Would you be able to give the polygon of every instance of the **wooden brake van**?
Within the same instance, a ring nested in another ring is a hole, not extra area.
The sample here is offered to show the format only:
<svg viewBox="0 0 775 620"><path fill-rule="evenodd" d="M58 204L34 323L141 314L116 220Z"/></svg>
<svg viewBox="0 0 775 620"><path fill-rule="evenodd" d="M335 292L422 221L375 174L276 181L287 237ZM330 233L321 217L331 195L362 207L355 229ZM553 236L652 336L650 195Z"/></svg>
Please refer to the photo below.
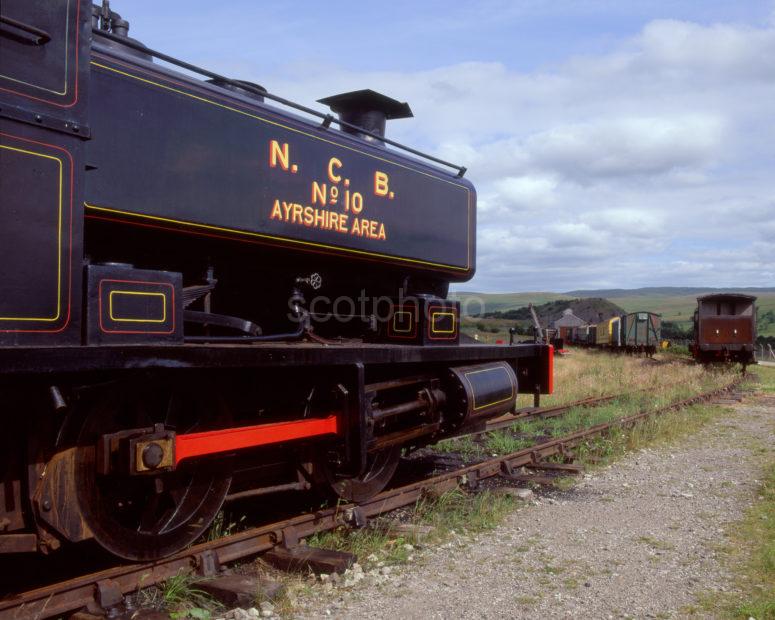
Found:
<svg viewBox="0 0 775 620"><path fill-rule="evenodd" d="M743 366L754 362L754 351L756 336L756 297L740 294L724 294L705 295L698 298L698 306L694 316L694 343L691 351L696 360L704 363L719 362L740 362Z"/></svg>

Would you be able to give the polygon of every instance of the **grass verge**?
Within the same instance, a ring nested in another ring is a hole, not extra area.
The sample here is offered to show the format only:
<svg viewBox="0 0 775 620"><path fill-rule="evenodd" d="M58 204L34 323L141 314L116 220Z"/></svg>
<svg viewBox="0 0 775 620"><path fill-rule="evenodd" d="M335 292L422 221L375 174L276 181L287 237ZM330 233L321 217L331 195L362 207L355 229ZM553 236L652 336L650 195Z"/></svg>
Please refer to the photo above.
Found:
<svg viewBox="0 0 775 620"><path fill-rule="evenodd" d="M741 618L755 618L759 620L775 620L775 461L768 466L766 478L759 492L759 501L751 508L736 535L739 549L748 549L749 555L741 573L741 586L744 593L743 599L734 609L733 616Z"/></svg>
<svg viewBox="0 0 775 620"><path fill-rule="evenodd" d="M766 475L758 494L758 501L748 510L744 519L730 530L731 540L724 548L727 563L736 575L734 592L714 592L701 597L699 606L692 606L686 613L721 618L775 620L775 461L771 461L766 469Z"/></svg>
<svg viewBox="0 0 775 620"><path fill-rule="evenodd" d="M753 370L754 374L758 376L760 390L765 393L775 393L775 367L758 366Z"/></svg>

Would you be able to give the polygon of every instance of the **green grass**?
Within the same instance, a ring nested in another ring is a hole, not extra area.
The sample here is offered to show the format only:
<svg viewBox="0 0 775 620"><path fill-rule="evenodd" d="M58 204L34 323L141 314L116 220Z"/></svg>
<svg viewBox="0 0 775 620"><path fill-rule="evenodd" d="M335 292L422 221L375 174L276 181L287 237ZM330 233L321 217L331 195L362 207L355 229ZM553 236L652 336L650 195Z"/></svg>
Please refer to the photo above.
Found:
<svg viewBox="0 0 775 620"><path fill-rule="evenodd" d="M485 450L488 455L494 454L499 455L507 454L518 451L530 446L535 442L530 439L525 437L515 436L509 432L497 431L486 433L485 442Z"/></svg>
<svg viewBox="0 0 775 620"><path fill-rule="evenodd" d="M435 444L434 448L437 452L444 453L453 453L460 454L466 460L473 460L484 456L484 449L479 443L475 442L473 436L465 436L463 437L443 440Z"/></svg>
<svg viewBox="0 0 775 620"><path fill-rule="evenodd" d="M182 570L173 576L144 594L148 598L142 606L155 608L167 611L173 620L191 619L200 620L209 620L222 606L208 594L202 590L196 587L197 578L191 573Z"/></svg>
<svg viewBox="0 0 775 620"><path fill-rule="evenodd" d="M672 544L665 541L660 540L650 536L642 536L637 539L637 542L643 543L652 548L656 550L671 550L675 548Z"/></svg>
<svg viewBox="0 0 775 620"><path fill-rule="evenodd" d="M740 545L747 545L750 552L750 557L743 571L743 582L746 592L745 600L735 609L735 616L743 618L753 617L759 620L775 620L775 462L768 467L766 479L758 494L761 498L749 512L738 533Z"/></svg>
<svg viewBox="0 0 775 620"><path fill-rule="evenodd" d="M435 498L424 498L415 503L412 522L432 526L433 530L426 540L439 541L447 539L454 532L475 533L494 528L514 509L515 501L512 497L488 491L480 493L468 493L461 490L453 490ZM377 519L366 528L357 531L344 528L312 535L307 542L309 546L353 553L362 561L375 553L386 565L405 563L413 552L404 545L419 543L409 534L394 535L390 529L390 521Z"/></svg>
<svg viewBox="0 0 775 620"><path fill-rule="evenodd" d="M357 530L342 528L316 534L307 539L308 546L346 552L354 554L362 561L373 554L380 554L381 560L388 564L397 564L406 562L411 552L405 548L404 544L412 542L409 536L395 536L391 534L388 521L378 520L371 523L369 527Z"/></svg>
<svg viewBox="0 0 775 620"><path fill-rule="evenodd" d="M477 442L470 436L441 441L434 447L437 451L446 453L455 452L460 454L468 461L512 453L524 449L544 437L558 437L643 411L652 409L727 385L737 376L735 371L724 368L709 372L698 366L679 362L659 365L637 358L585 351L579 351L569 358L558 359L555 381L558 392L541 403L551 405L575 401L586 397L621 392L621 397L597 407L577 407L562 415L553 418L521 420L516 422L509 428L488 433ZM522 396L525 406L530 399Z"/></svg>
<svg viewBox="0 0 775 620"><path fill-rule="evenodd" d="M753 371L754 374L758 376L759 382L758 388L765 393L775 393L775 367L757 366Z"/></svg>
<svg viewBox="0 0 775 620"><path fill-rule="evenodd" d="M213 541L233 534L242 529L244 523L247 518L245 514L238 517L221 509L217 514L205 536L206 541Z"/></svg>
<svg viewBox="0 0 775 620"><path fill-rule="evenodd" d="M472 494L459 490L454 490L434 499L427 498L419 501L415 509L416 518L421 523L433 526L436 538L444 539L453 531L460 532L476 533L492 529L501 523L506 516L513 510L516 502L511 496L487 491Z"/></svg>
<svg viewBox="0 0 775 620"><path fill-rule="evenodd" d="M732 592L723 593L713 592L700 598L700 608L694 607L690 611L721 618L775 620L775 461L771 460L765 471L764 481L758 492L757 500L741 522L729 528L730 541L724 548L726 562L736 574L735 587Z"/></svg>

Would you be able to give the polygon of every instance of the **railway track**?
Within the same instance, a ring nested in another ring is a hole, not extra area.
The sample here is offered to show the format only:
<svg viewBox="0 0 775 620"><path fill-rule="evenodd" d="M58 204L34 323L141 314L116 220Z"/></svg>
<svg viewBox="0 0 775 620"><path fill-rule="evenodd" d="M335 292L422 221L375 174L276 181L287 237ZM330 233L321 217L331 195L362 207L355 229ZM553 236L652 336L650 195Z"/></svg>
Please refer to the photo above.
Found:
<svg viewBox="0 0 775 620"><path fill-rule="evenodd" d="M614 428L627 428L646 418L666 413L694 404L719 399L727 403L742 380L738 379L725 387L691 397L651 410L647 410L606 423L597 425L505 455L491 458L413 483L388 490L361 504L334 507L303 514L211 541L201 543L170 557L152 563L120 565L0 599L0 620L40 619L59 616L94 603L107 609L125 594L159 583L184 571L191 571L205 577L218 575L221 565L281 547L293 550L304 537L344 525L362 526L367 519L413 503L430 493L436 495L464 486L474 488L483 480L500 475L514 479L514 469L539 464L546 459L558 455L570 456L573 449L589 439L602 435ZM617 395L585 399L563 405L522 412L492 421L490 430L503 428L524 417L559 415L577 406L590 406L613 400Z"/></svg>
<svg viewBox="0 0 775 620"><path fill-rule="evenodd" d="M519 409L512 413L506 414L490 420L485 423L485 428L481 432L487 432L507 428L516 422L529 419L554 417L565 413L575 408L584 408L597 406L611 401L622 396L621 395L607 395L587 398L562 404L545 407L531 407ZM640 392L645 390L638 390L630 393L632 394Z"/></svg>
<svg viewBox="0 0 775 620"><path fill-rule="evenodd" d="M541 418L549 418L559 416L575 408L586 408L598 406L615 400L625 395L630 396L650 392L653 388L644 388L621 394L615 394L590 397L566 403L544 407L529 407L518 409L513 413L506 414L490 420L485 423L485 427L480 432L488 432L508 428L513 424L520 421Z"/></svg>

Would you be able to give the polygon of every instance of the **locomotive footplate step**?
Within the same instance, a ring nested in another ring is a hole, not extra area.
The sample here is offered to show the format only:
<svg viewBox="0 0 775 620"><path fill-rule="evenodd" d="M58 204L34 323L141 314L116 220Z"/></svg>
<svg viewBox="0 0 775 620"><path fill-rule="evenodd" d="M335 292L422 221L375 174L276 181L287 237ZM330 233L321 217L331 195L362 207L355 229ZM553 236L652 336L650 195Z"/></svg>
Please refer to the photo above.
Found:
<svg viewBox="0 0 775 620"><path fill-rule="evenodd" d="M349 553L300 545L291 549L278 547L264 554L262 558L274 567L287 571L299 571L312 570L315 574L326 573L343 573L357 561L357 556Z"/></svg>
<svg viewBox="0 0 775 620"><path fill-rule="evenodd" d="M258 594L261 598L273 600L282 592L283 586L279 583L243 575L226 575L214 579L197 582L195 587L205 592L225 605L233 607L253 607Z"/></svg>

